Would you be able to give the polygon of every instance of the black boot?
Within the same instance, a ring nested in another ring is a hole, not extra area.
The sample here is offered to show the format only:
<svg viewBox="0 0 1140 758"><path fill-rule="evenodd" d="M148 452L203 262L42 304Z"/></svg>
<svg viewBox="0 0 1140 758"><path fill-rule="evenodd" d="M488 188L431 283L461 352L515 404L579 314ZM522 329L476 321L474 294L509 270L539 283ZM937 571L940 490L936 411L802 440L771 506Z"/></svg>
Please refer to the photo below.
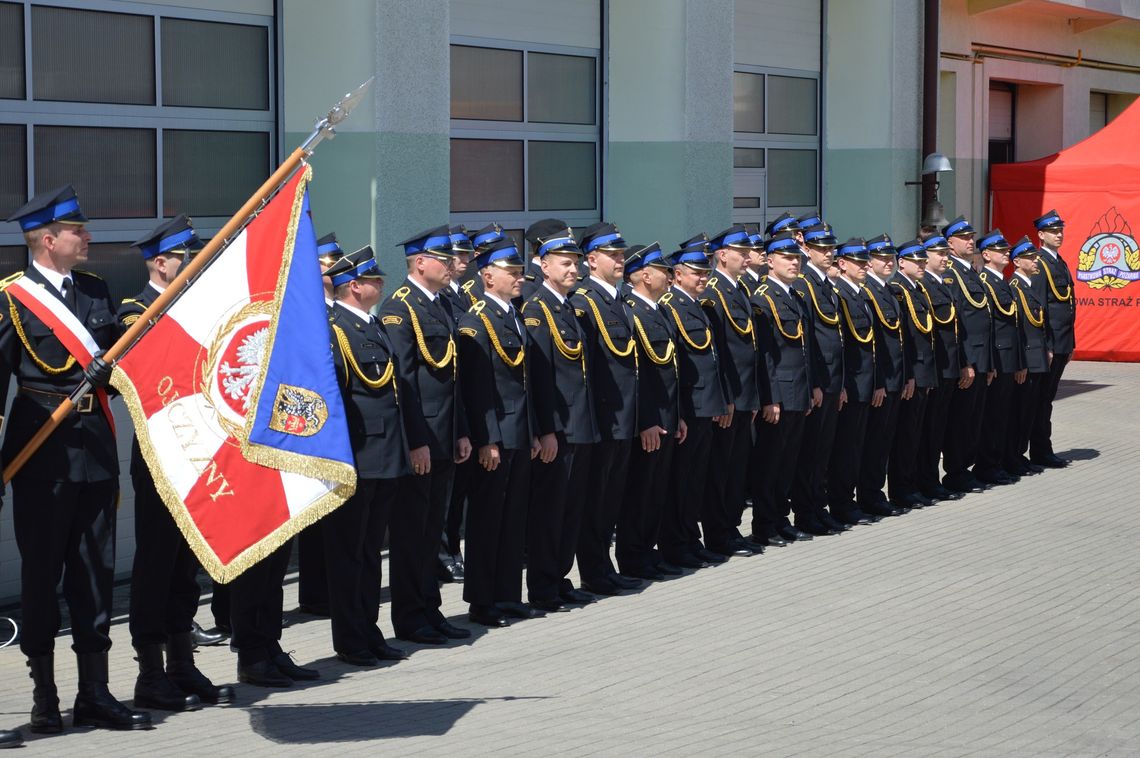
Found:
<svg viewBox="0 0 1140 758"><path fill-rule="evenodd" d="M33 699L33 707L30 720L30 729L33 733L52 734L61 732L63 728L56 685L54 681L54 655L50 653L46 655L29 658L27 664L30 670L29 676L34 680Z"/></svg>
<svg viewBox="0 0 1140 758"><path fill-rule="evenodd" d="M77 654L79 682L72 718L76 727L89 727L125 730L146 729L151 727L150 713L129 710L108 691L108 657L106 652Z"/></svg>
<svg viewBox="0 0 1140 758"><path fill-rule="evenodd" d="M22 735L16 730L0 730L0 749L7 748L17 747L23 744Z"/></svg>
<svg viewBox="0 0 1140 758"><path fill-rule="evenodd" d="M196 695L185 692L170 679L164 669L162 647L158 644L135 645L139 669L139 674L135 684L134 695L135 704L140 707L179 712L201 709L201 701Z"/></svg>
<svg viewBox="0 0 1140 758"><path fill-rule="evenodd" d="M214 705L233 702L234 698L234 689L229 686L217 687L194 665L194 643L193 631L169 636L167 648L167 667L166 672L170 680L182 691L196 695L202 702Z"/></svg>

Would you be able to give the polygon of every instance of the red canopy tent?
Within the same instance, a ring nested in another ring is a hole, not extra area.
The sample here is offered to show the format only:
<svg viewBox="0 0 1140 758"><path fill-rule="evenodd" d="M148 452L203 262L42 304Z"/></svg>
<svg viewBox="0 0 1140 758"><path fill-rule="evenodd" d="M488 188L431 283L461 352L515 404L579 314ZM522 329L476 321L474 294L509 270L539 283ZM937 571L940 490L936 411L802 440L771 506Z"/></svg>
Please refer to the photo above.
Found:
<svg viewBox="0 0 1140 758"><path fill-rule="evenodd" d="M1075 358L1112 361L1140 361L1140 285L1131 286L1140 280L1140 249L1130 224L1140 224L1140 99L1101 130L1085 140L1055 154L1033 161L991 166L990 181L994 226L1001 228L1011 242L1026 234L1038 242L1031 220L1055 208L1066 222L1065 239L1061 252L1076 280L1077 317Z"/></svg>

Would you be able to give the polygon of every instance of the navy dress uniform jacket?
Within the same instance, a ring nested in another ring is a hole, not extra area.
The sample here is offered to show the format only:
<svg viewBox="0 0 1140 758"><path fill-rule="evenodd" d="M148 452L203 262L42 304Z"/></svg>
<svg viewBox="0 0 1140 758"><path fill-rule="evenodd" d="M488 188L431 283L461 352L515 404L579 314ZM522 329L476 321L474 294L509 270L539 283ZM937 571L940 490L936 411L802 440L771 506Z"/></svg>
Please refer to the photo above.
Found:
<svg viewBox="0 0 1140 758"><path fill-rule="evenodd" d="M492 300L486 299L475 305L460 321L459 358L463 373L462 385L472 445L476 448L495 443L508 450L530 450L536 424L531 416L533 408L528 398L526 354L527 333L517 312L510 314Z"/></svg>
<svg viewBox="0 0 1140 758"><path fill-rule="evenodd" d="M951 291L958 313L960 347L964 354L962 367L973 366L977 373L986 373L994 367L992 348L992 326L987 291L978 273L970 266L966 266L951 256L949 265L943 275L944 282Z"/></svg>
<svg viewBox="0 0 1140 758"><path fill-rule="evenodd" d="M918 388L933 388L939 384L934 348L933 317L923 292L900 272L896 272L888 283L898 302L904 331L904 344L906 359Z"/></svg>
<svg viewBox="0 0 1140 758"><path fill-rule="evenodd" d="M1015 274L1008 282L1019 307L1019 322L1025 347L1026 368L1033 374L1048 373L1050 369L1049 353L1055 353L1054 346L1055 339L1052 329L1048 307L1041 297L1041 291L1032 283L1027 283Z"/></svg>
<svg viewBox="0 0 1140 758"><path fill-rule="evenodd" d="M728 401L733 403L737 412L758 410L761 406L759 380L767 381L767 376L759 377L757 344L748 297L739 285L732 282L720 271L714 270L700 301L709 318L719 359L722 363L728 389Z"/></svg>
<svg viewBox="0 0 1140 758"><path fill-rule="evenodd" d="M1055 257L1043 248L1038 256L1039 273L1032 279L1037 288L1039 298L1047 302L1048 322L1051 326L1055 354L1062 355L1071 354L1075 347L1074 328L1076 316L1076 305L1072 276L1067 265L1059 256Z"/></svg>
<svg viewBox="0 0 1140 758"><path fill-rule="evenodd" d="M561 433L567 442L573 444L592 444L599 439L590 385L587 374L586 337L568 298L562 303L548 287L540 286L523 305L522 314L525 326L530 335L531 350L529 355L530 383L536 426L535 433L539 436L551 433Z"/></svg>
<svg viewBox="0 0 1140 758"><path fill-rule="evenodd" d="M711 418L723 415L727 412L728 388L723 366L719 358L708 315L697 301L681 290L674 288L662 296L658 304L673 322L679 377L679 388L682 417L686 419Z"/></svg>
<svg viewBox="0 0 1140 758"><path fill-rule="evenodd" d="M396 366L405 379L406 393L404 403L409 412L406 425L408 447L412 450L428 445L432 459L452 459L456 440L468 434L457 370L456 321L444 296L438 294L434 305L417 285L406 279L381 306L379 318L396 357ZM429 358L440 366L436 367L428 362ZM450 350L450 361L443 362Z"/></svg>
<svg viewBox="0 0 1140 758"><path fill-rule="evenodd" d="M410 473L408 450L404 428L404 412L401 407L400 396L406 396L407 376L399 370L396 357L387 336L377 323L364 321L356 314L340 306L334 306L330 315L331 348L345 409L350 441L353 449L358 476L365 479L393 479ZM388 381L379 388L369 387L364 381L374 382L383 378L388 373Z"/></svg>
<svg viewBox="0 0 1140 758"><path fill-rule="evenodd" d="M839 309L841 313L841 324L844 331L843 343L844 347L844 381L848 402L870 402L875 390L885 386L876 368L876 351L875 328L867 293L863 288L854 289L850 283L841 279L835 286L839 298Z"/></svg>
<svg viewBox="0 0 1140 758"><path fill-rule="evenodd" d="M751 299L756 315L759 342L769 380L766 385L771 390L760 399L764 405L779 404L784 411L805 413L810 409L814 375L811 327L806 305L795 288L786 293L779 285L765 283L756 288Z"/></svg>
<svg viewBox="0 0 1140 758"><path fill-rule="evenodd" d="M960 343L959 318L958 311L949 282L928 270L917 283L920 290L924 291L932 311L934 324L934 343L936 363L939 376L943 379L958 379L965 359Z"/></svg>
<svg viewBox="0 0 1140 758"><path fill-rule="evenodd" d="M679 398L679 381L673 326L668 316L660 306L654 308L632 293L626 300L636 333L639 356L638 431L644 430L656 425L671 433L678 432L681 413Z"/></svg>
<svg viewBox="0 0 1140 758"><path fill-rule="evenodd" d="M994 368L1000 373L1013 373L1026 367L1025 352L1018 316L1018 306L1014 299L1014 293L1002 275L986 268L980 275L991 299L992 309Z"/></svg>
<svg viewBox="0 0 1140 758"><path fill-rule="evenodd" d="M636 417L638 382L638 369L631 321L622 300L613 298L593 278L587 278L570 298L587 338L587 371L594 398L598 430L602 440L630 440L637 434Z"/></svg>
<svg viewBox="0 0 1140 758"><path fill-rule="evenodd" d="M41 368L36 359L54 369L62 368L69 362L70 354L50 328L9 293L5 293L5 308L0 309L0 410L5 406L11 375L26 392L18 392L13 400L2 448L2 458L5 465L13 459L46 421L65 396L75 390L83 380L83 369L76 360L66 371L48 373ZM92 392L87 411L69 414L19 472L20 476L47 482L97 482L118 478L119 466L114 433ZM109 348L121 334L107 286L101 278L88 272L72 270L76 315L102 350ZM59 297L59 293L35 267L29 266L22 276ZM25 345L13 323L13 315L18 318L26 341Z"/></svg>
<svg viewBox="0 0 1140 758"><path fill-rule="evenodd" d="M844 353L843 336L840 330L840 314L838 310L838 297L832 284L826 276L822 277L813 269L805 266L803 273L792 286L804 297L804 301L812 311L810 321L813 332L812 346L815 353L813 363L815 374L813 378L814 384L827 394L838 394L842 388L844 375L843 360Z"/></svg>
<svg viewBox="0 0 1140 758"><path fill-rule="evenodd" d="M905 359L904 336L904 327L900 315L899 303L887 287L868 275L865 285L869 305L874 313L876 364L882 387L889 392L900 392L906 382L911 378L910 367Z"/></svg>

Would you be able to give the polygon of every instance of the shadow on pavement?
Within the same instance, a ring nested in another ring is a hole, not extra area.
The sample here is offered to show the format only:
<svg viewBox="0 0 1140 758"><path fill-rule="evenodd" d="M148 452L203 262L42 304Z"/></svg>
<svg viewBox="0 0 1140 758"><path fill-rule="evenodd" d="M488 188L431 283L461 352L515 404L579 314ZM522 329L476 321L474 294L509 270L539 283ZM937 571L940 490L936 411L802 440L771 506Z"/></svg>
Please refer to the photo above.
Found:
<svg viewBox="0 0 1140 758"><path fill-rule="evenodd" d="M1069 461L1083 461L1090 460L1100 457L1100 451L1096 449L1086 448L1075 448L1057 453L1058 456Z"/></svg>
<svg viewBox="0 0 1140 758"><path fill-rule="evenodd" d="M1055 400L1060 400L1066 398L1110 387L1111 385L1085 380L1076 380L1062 379L1059 385Z"/></svg>
<svg viewBox="0 0 1140 758"><path fill-rule="evenodd" d="M476 705L490 699L440 699L436 700L379 701L321 704L273 705L260 706L250 710L250 721L253 731L271 741L283 744L315 744L444 735ZM503 701L547 699L542 697L496 698Z"/></svg>

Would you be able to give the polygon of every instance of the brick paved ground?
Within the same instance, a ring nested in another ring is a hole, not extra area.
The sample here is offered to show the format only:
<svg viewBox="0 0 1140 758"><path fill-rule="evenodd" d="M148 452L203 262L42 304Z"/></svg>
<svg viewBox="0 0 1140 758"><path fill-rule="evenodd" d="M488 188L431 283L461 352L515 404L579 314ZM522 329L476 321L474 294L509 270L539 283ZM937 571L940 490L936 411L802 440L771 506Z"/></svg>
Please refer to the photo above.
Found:
<svg viewBox="0 0 1140 758"><path fill-rule="evenodd" d="M507 754L1026 755L1133 755L1140 751L1140 520L1135 518L1140 428L1137 399L1140 365L1073 364L1058 409L1058 452L1076 459L1076 464L960 501L708 569L590 607L477 635L470 645L415 651L410 660L362 672L330 659L327 621L302 620L285 631L284 645L325 675L316 686L271 692L241 686L239 706L157 717L157 729L141 733L69 732L31 741L24 753L184 755L326 753ZM25 724L31 688L17 650L0 650L0 726ZM125 618L113 629L112 689L129 698L135 676ZM224 648L201 652L198 662L218 682L234 677L234 657ZM74 663L61 639L60 685L66 701L74 690ZM465 624L459 588L446 586L444 610ZM290 585L285 606L295 607L296 585Z"/></svg>

